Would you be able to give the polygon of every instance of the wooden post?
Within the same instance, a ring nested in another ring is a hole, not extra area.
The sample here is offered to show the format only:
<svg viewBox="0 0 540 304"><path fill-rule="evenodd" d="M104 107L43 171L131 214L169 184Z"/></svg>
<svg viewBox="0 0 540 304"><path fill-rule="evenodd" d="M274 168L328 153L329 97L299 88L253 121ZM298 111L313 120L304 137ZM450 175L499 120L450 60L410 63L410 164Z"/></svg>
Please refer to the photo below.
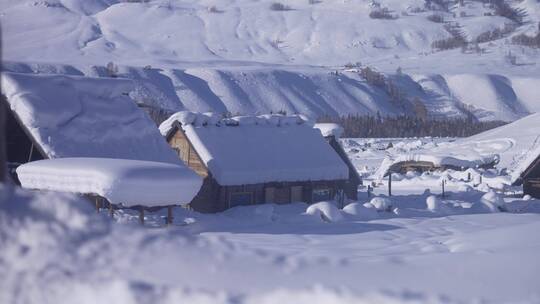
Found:
<svg viewBox="0 0 540 304"><path fill-rule="evenodd" d="M96 196L95 200L95 204L96 212L99 213L100 209L101 205L100 207L100 201L99 197Z"/></svg>
<svg viewBox="0 0 540 304"><path fill-rule="evenodd" d="M483 174L480 174L480 179L479 177L480 181L480 184L482 184Z"/></svg>
<svg viewBox="0 0 540 304"><path fill-rule="evenodd" d="M144 208L140 208L139 213L139 220L141 225L144 225Z"/></svg>
<svg viewBox="0 0 540 304"><path fill-rule="evenodd" d="M470 182L472 178L471 174L472 173L468 172L468 180L466 181Z"/></svg>
<svg viewBox="0 0 540 304"><path fill-rule="evenodd" d="M168 206L167 209L167 213L166 224L169 225L167 226L172 225L173 219L173 215L172 210L173 206Z"/></svg>
<svg viewBox="0 0 540 304"><path fill-rule="evenodd" d="M392 196L392 173L389 174L388 185L388 196Z"/></svg>
<svg viewBox="0 0 540 304"><path fill-rule="evenodd" d="M114 208L112 204L110 202L109 204L109 213L112 219L113 217L114 219Z"/></svg>
<svg viewBox="0 0 540 304"><path fill-rule="evenodd" d="M442 187L442 197L445 198L445 180L443 179L441 183Z"/></svg>
<svg viewBox="0 0 540 304"><path fill-rule="evenodd" d="M371 196L371 185L368 185L367 188L367 197L370 198Z"/></svg>

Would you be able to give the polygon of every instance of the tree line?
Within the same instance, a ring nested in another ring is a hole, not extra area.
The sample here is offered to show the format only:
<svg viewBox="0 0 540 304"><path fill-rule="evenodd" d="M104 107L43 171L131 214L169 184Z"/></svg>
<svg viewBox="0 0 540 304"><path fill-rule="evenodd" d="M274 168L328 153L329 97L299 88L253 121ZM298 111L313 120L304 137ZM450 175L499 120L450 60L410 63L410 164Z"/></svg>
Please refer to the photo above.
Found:
<svg viewBox="0 0 540 304"><path fill-rule="evenodd" d="M507 123L500 121L479 121L471 117L465 118L454 118L441 120L429 119L423 119L406 115L382 117L379 113L375 116L365 115L351 114L344 116L337 117L331 116L325 116L318 119L318 122L331 122L340 124L344 129L344 137L355 138L378 138L401 137L424 137L428 136L437 137L468 137L505 124Z"/></svg>

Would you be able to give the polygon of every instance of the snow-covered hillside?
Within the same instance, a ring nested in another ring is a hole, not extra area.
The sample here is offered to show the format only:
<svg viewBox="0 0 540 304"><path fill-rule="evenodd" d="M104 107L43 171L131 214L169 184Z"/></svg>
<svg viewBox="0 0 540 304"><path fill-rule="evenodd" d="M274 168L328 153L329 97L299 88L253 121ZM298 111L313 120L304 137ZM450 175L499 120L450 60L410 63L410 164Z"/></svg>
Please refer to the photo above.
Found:
<svg viewBox="0 0 540 304"><path fill-rule="evenodd" d="M132 2L112 0L6 0L0 3L0 21L3 27L4 54L8 70L23 72L62 73L111 76L104 67L111 61L119 68L115 76L135 79L140 85L141 98L167 109L250 113L276 111L299 112L311 116L347 114L351 113L374 114L378 112L385 114L411 113L410 107L392 101L388 91L368 83L353 70L344 71L344 65L360 63L383 71L410 99L417 97L424 103L430 115L437 118L462 116L469 111L482 120L513 120L540 109L540 97L535 89L540 83L537 62L540 57L539 50L510 44L511 37L523 33L534 36L540 16L540 3L534 0L506 1L523 12L523 24L495 15L493 7L478 1L466 0L463 6L451 4L447 10L435 5L427 8L422 0L338 1L281 1L285 8L271 10L272 1L231 0L227 1L194 0L186 1L160 0ZM461 50L433 51L432 42L451 37L448 26L459 29L465 40L472 42L484 33L498 29L503 35L492 41L480 43L475 50ZM387 10L392 19L369 18L370 13ZM443 22L434 22L428 19L435 15L441 17ZM405 75L395 74L399 66Z"/></svg>

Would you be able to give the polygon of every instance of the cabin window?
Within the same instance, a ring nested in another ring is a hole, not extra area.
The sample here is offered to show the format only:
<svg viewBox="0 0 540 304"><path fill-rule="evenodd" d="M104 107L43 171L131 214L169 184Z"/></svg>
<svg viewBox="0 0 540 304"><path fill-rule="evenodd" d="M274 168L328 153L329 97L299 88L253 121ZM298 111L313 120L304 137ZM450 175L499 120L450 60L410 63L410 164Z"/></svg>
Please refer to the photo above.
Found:
<svg viewBox="0 0 540 304"><path fill-rule="evenodd" d="M312 193L312 197L313 203L330 200L331 196L331 192L329 188L316 188L318 189L314 189Z"/></svg>
<svg viewBox="0 0 540 304"><path fill-rule="evenodd" d="M235 193L231 193L230 195L229 202L229 206L232 207L244 205L251 205L253 202L253 193L251 192L237 192Z"/></svg>

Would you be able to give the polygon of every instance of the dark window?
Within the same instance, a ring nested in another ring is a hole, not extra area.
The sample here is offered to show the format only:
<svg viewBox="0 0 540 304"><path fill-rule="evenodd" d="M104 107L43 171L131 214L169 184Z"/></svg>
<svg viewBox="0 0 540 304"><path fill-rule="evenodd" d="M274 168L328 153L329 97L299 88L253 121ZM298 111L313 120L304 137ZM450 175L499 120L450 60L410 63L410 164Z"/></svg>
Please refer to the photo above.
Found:
<svg viewBox="0 0 540 304"><path fill-rule="evenodd" d="M330 189L326 188L321 188L317 189L314 189L312 193L313 203L330 200L331 193Z"/></svg>
<svg viewBox="0 0 540 304"><path fill-rule="evenodd" d="M251 192L239 192L235 193L230 193L229 207L232 207L244 205L251 205L253 201L253 193Z"/></svg>

